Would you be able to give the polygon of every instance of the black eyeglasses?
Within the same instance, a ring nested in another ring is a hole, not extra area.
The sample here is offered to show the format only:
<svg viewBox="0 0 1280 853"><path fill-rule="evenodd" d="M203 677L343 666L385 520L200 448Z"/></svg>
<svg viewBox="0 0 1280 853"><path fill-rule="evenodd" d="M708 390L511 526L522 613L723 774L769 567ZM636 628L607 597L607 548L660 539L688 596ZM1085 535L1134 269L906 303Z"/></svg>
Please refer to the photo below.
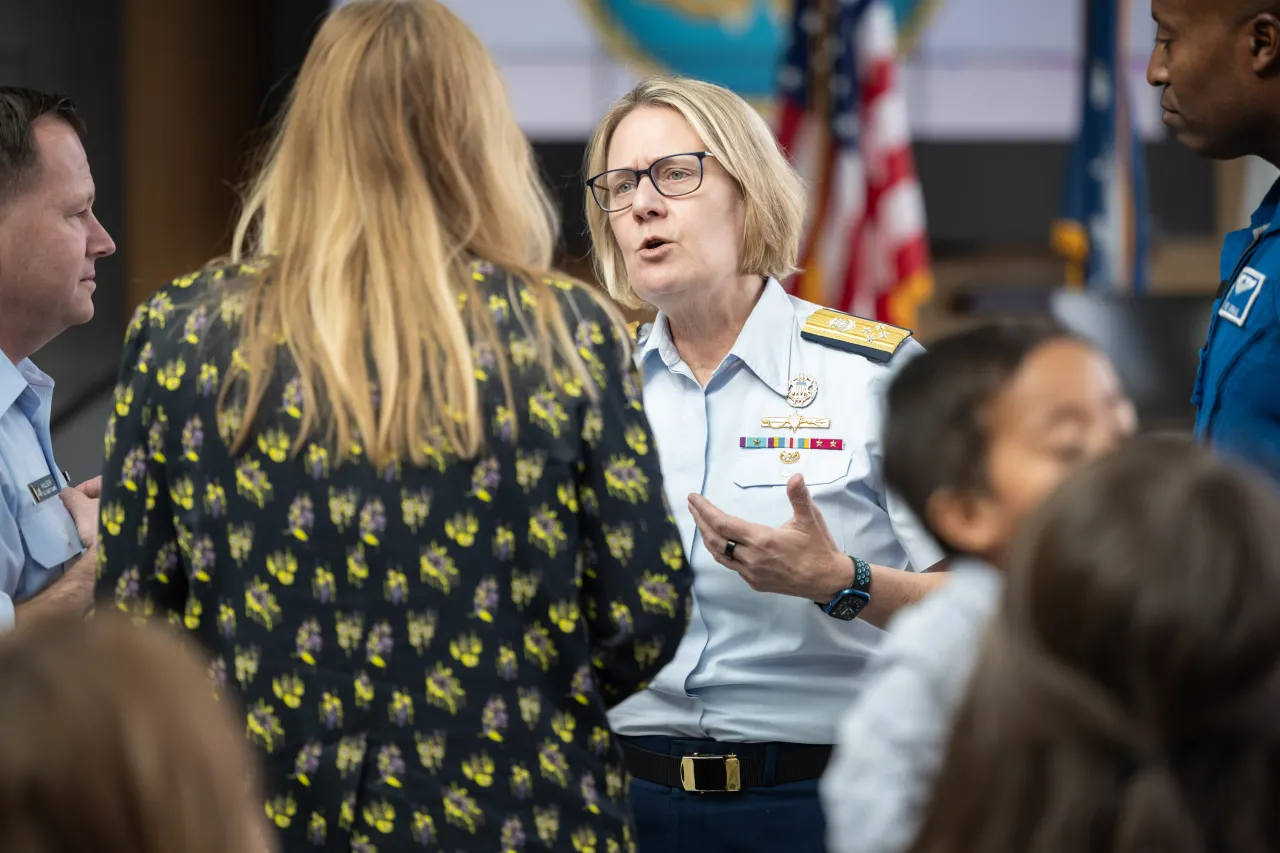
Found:
<svg viewBox="0 0 1280 853"><path fill-rule="evenodd" d="M656 190L664 196L674 198L692 193L700 187L703 179L703 159L716 156L706 151L670 155L659 159L643 170L623 169L608 170L588 179L586 183L591 188L593 197L602 210L609 213L622 211L632 206L635 192L642 177L648 176Z"/></svg>

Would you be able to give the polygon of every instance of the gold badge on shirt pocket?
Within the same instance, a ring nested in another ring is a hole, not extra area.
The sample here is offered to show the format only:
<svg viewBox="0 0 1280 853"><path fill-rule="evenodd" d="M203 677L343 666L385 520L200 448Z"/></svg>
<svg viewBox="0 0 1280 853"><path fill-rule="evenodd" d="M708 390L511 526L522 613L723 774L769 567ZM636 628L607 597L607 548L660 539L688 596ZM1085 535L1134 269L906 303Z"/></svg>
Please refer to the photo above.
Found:
<svg viewBox="0 0 1280 853"><path fill-rule="evenodd" d="M745 449L780 449L778 459L784 465L791 466L801 461L803 457L801 450L843 450L843 439L813 439L796 436L797 431L804 429L828 429L832 426L830 418L803 414L794 409L788 416L765 416L760 419L760 426L771 430L790 430L791 436L741 436L738 445ZM804 380L804 387L816 394L816 383L808 377L802 376L792 380L794 391L798 380ZM785 468L781 473L787 477L792 471ZM805 404L812 402L811 397Z"/></svg>

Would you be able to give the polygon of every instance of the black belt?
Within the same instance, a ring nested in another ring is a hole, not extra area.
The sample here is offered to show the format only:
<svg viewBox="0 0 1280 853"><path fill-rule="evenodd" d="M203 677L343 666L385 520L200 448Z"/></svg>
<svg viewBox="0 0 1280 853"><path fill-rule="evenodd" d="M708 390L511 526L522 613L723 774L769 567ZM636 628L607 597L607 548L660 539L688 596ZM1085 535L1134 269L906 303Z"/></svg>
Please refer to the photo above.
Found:
<svg viewBox="0 0 1280 853"><path fill-rule="evenodd" d="M641 749L622 739L621 744L628 772L635 778L655 784L696 793L734 792L766 785L766 760L763 755L709 754L693 754L681 756L666 755ZM777 785L819 779L824 772L833 749L828 745L777 744L773 785Z"/></svg>

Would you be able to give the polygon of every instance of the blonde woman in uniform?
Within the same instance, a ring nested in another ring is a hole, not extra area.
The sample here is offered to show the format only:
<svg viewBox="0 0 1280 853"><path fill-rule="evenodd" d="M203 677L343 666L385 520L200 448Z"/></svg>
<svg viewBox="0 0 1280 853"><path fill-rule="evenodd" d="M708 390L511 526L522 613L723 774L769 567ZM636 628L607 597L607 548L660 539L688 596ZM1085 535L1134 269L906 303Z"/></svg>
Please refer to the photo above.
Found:
<svg viewBox="0 0 1280 853"><path fill-rule="evenodd" d="M587 213L600 276L617 301L657 308L657 321L640 335L635 358L644 380L644 407L653 427L667 495L695 575L695 608L675 659L645 691L612 709L611 720L624 741L641 853L715 850L816 852L824 848L824 824L816 788L834 742L837 721L858 691L858 674L875 650L885 620L934 586L942 576L918 574L940 559L938 548L884 487L880 467L880 429L885 389L895 367L921 349L906 332L822 309L787 295L778 281L794 272L805 206L803 189L763 120L741 98L717 86L685 79L653 78L623 97L602 120L588 149ZM722 535L726 525L742 531L736 541Z"/></svg>

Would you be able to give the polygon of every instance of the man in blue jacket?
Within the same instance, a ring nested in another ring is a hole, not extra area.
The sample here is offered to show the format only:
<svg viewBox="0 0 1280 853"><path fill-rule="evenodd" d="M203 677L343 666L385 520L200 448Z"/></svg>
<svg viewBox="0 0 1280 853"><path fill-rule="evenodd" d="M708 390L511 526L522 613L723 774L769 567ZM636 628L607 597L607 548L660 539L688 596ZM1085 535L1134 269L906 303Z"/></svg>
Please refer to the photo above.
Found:
<svg viewBox="0 0 1280 853"><path fill-rule="evenodd" d="M1162 88L1163 121L1183 144L1202 156L1223 160L1252 154L1280 166L1280 0L1151 0L1152 15L1159 29L1146 77L1151 85ZM1280 276L1280 220L1277 216L1280 185L1277 181L1254 214L1249 227L1226 236L1221 258L1220 282L1192 398L1197 407L1196 438L1245 459L1280 479Z"/></svg>

